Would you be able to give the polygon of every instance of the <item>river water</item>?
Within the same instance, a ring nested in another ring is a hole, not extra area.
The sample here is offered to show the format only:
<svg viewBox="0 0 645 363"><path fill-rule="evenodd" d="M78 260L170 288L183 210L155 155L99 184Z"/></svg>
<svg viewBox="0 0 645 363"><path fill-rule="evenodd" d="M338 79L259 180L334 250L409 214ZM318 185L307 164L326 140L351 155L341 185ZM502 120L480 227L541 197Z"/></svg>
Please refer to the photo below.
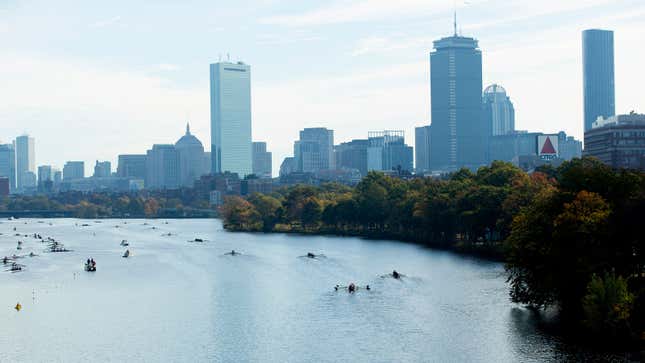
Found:
<svg viewBox="0 0 645 363"><path fill-rule="evenodd" d="M0 256L33 252L38 255L17 260L26 267L21 273L0 272L0 362L148 361L191 362L526 362L563 361L594 357L538 330L533 314L509 301L503 265L392 241L369 241L356 238L320 237L274 234L225 233L219 220L108 220L94 221L70 219L37 220L22 219L0 223ZM15 233L52 237L74 251L66 253L44 253L46 244ZM352 282L373 288L352 294L332 288ZM82 263L91 256L97 263L97 272L84 272ZM123 238L129 241L130 259L121 257L126 248L118 245ZM395 269L406 275L400 280L382 276ZM326 255L315 259L303 257L308 252ZM23 250L16 251L17 240L23 241ZM13 308L18 301L23 306L19 312ZM187 242L196 238L205 239L203 243ZM234 249L242 255L225 255Z"/></svg>

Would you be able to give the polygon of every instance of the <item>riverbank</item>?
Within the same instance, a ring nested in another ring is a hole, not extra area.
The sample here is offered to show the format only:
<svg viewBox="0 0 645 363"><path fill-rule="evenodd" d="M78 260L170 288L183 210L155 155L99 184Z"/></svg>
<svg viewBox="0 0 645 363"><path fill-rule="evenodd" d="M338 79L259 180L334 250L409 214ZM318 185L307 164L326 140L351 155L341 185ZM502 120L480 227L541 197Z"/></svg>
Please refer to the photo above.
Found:
<svg viewBox="0 0 645 363"><path fill-rule="evenodd" d="M226 228L232 231L277 232L313 235L342 235L413 242L421 245L474 255L505 262L510 297L513 302L538 309L556 306L565 320L574 322L578 330L612 346L618 341L645 347L645 254L642 249L645 239L638 227L645 212L645 174L637 171L611 169L594 159L575 159L556 168L545 168L530 175L508 163L496 162L473 173L464 169L442 179L424 178L405 180L371 172L354 188L329 183L318 187L299 185L283 189L271 195L254 194L247 198L227 197L220 211Z"/></svg>

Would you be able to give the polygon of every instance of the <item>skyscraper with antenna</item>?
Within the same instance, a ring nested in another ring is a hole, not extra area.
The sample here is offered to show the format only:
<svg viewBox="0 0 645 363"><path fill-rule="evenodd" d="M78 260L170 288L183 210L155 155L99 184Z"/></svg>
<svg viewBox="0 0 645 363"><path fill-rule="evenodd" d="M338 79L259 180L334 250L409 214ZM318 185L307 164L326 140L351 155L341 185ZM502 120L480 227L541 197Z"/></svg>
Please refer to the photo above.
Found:
<svg viewBox="0 0 645 363"><path fill-rule="evenodd" d="M482 56L476 39L458 35L456 6L453 16L453 35L434 41L434 50L430 53L431 73L431 122L432 126L430 162L432 171L453 171L463 167L474 169L487 163L489 129L482 118L482 104L481 100L482 84Z"/></svg>

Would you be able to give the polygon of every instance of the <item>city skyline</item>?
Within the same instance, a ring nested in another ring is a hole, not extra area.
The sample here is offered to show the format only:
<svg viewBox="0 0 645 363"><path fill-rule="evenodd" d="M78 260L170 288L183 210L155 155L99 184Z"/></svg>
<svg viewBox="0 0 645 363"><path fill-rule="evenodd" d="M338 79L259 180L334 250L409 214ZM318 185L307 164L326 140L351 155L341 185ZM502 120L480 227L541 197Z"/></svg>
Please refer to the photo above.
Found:
<svg viewBox="0 0 645 363"><path fill-rule="evenodd" d="M81 7L70 14L79 19L69 23L66 12L38 24L38 3L0 6L0 32L13 35L3 40L3 71L0 78L6 86L2 95L6 101L0 110L0 134L5 143L25 131L37 139L37 165L54 165L60 169L66 160L84 159L88 175L95 160L110 160L115 166L118 153L143 153L150 145L174 140L189 119L196 135L209 146L208 64L227 58L227 50L235 61L240 59L254 66L253 101L253 139L266 140L273 155L273 171L291 151L291 145L302 127L326 127L335 130L336 143L362 137L368 128L379 129L402 128L411 136L415 126L427 125L430 100L427 93L429 74L427 56L434 40L451 34L452 2L413 2L400 11L381 1L368 1L372 11L352 5L340 13L337 1L324 6L304 3L296 8L265 1L250 20L234 26L242 12L225 5L216 12L204 5L194 7L220 21L219 30L212 27L219 22L199 15L185 30L178 26L156 33L173 10L180 16L197 11L169 5L145 15L135 7L128 13L125 6L117 3L108 10L100 7L91 10ZM549 132L562 130L582 140L582 102L581 31L590 28L612 29L615 34L616 82L616 114L645 108L637 91L644 75L636 71L642 50L632 46L644 33L637 25L639 15L645 14L645 5L634 1L605 1L534 4L522 1L505 5L509 10L499 18L491 16L503 3L496 1L459 6L459 22L462 34L478 38L483 55L483 84L499 83L511 94L517 111L516 128ZM44 37L52 45L43 48L37 30L51 28L58 20L62 26ZM146 16L146 29L135 25L136 16ZM213 34L208 47L194 41ZM310 66L324 52L330 60ZM133 48L143 41L151 42L141 52ZM52 48L62 44L70 44L68 52ZM291 57L286 60L275 52L283 49ZM240 31L228 40L228 28ZM555 111L546 113L542 105L550 104ZM98 49L95 42L102 39L105 49ZM71 37L80 28L86 36ZM395 10L398 20L386 19ZM531 35L531 45L520 38ZM133 54L127 56L114 42ZM170 57L168 47L178 50ZM548 84L558 84L557 89L549 89ZM71 9L65 1L60 9ZM97 89L87 92L88 84ZM342 41L337 33L343 29ZM543 29L534 36L534 29Z"/></svg>

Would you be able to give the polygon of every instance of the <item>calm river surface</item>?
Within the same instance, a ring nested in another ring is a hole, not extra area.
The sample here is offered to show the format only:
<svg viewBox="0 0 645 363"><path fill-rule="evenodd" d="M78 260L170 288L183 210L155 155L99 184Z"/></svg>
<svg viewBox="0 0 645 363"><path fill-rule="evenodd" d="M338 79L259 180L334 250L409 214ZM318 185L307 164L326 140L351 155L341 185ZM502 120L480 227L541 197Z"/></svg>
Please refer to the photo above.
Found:
<svg viewBox="0 0 645 363"><path fill-rule="evenodd" d="M573 360L589 356L541 332L529 312L509 302L503 265L397 242L363 240L355 238L313 237L292 235L231 233L223 231L220 220L109 220L95 221L67 219L46 220L22 219L0 223L0 256L33 252L40 256L18 259L27 268L21 273L0 272L0 362L153 361L186 362L248 362L536 362ZM74 252L64 253L43 253L46 245L31 237L17 237L16 233L54 237ZM372 291L359 290L355 295L333 290L335 284L345 285L351 282L371 285ZM90 256L97 261L97 272L84 272L83 261ZM400 280L379 277L395 269L407 276ZM126 248L118 244L123 239L130 241L131 258L120 257ZM300 257L308 252L324 253L326 258L312 259ZM234 249L244 254L237 256L224 255ZM203 238L205 243L188 243L195 238ZM22 251L16 250L18 240L24 241ZM19 301L23 308L18 312L13 308Z"/></svg>

